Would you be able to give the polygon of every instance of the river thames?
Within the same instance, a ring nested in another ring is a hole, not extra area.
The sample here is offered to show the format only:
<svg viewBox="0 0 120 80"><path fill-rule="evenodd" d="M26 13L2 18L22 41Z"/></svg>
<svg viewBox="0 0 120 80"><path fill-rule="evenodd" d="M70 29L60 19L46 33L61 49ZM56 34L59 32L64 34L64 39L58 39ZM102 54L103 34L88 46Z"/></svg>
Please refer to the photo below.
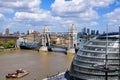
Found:
<svg viewBox="0 0 120 80"><path fill-rule="evenodd" d="M74 56L75 55L71 54L65 55L64 53L56 52L40 52L29 50L17 50L13 51L5 52L0 52L0 80L38 80L42 80L42 79L47 77L47 75L50 76L55 74L59 72L60 73L65 71L70 68L71 63ZM6 79L5 76L6 74L7 76L7 73L13 72L17 71L15 70L20 68L24 69L30 72L31 73L21 78L17 79Z"/></svg>

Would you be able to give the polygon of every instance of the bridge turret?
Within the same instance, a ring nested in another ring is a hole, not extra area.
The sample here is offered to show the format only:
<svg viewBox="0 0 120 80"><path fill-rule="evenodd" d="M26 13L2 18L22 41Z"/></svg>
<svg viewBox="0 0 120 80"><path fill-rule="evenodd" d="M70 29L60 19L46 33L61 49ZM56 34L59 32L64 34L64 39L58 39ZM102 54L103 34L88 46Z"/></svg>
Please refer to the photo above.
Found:
<svg viewBox="0 0 120 80"><path fill-rule="evenodd" d="M73 24L69 27L68 32L69 40L67 53L75 53L75 49L77 46L77 29L75 25Z"/></svg>
<svg viewBox="0 0 120 80"><path fill-rule="evenodd" d="M50 44L50 36L49 38L50 29L45 25L42 32L42 45L45 46L49 46Z"/></svg>
<svg viewBox="0 0 120 80"><path fill-rule="evenodd" d="M69 29L68 31L69 39L69 44L68 48L73 48L77 46L77 29L75 25L73 23L72 25Z"/></svg>
<svg viewBox="0 0 120 80"><path fill-rule="evenodd" d="M42 33L42 48L41 46L39 50L44 51L48 51L47 45L48 47L50 44L50 35L49 37L50 33L50 29L45 25L43 28Z"/></svg>

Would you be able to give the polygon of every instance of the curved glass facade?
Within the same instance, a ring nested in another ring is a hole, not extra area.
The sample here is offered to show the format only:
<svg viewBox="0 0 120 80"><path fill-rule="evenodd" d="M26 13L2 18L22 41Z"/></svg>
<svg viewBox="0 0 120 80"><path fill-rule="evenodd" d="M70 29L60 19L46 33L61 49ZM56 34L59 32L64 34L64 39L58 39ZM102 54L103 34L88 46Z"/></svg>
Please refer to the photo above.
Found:
<svg viewBox="0 0 120 80"><path fill-rule="evenodd" d="M71 65L70 74L73 78L73 80L105 80L105 77L106 75L108 79L109 80L120 80L118 79L119 59L119 41L118 34L116 35L112 34L107 36L108 38L107 42L106 39L106 35L102 35L95 38L89 41L80 48L78 52L74 58L72 63ZM107 51L107 69L106 70L106 53ZM107 75L105 73L106 71L107 70L107 74Z"/></svg>

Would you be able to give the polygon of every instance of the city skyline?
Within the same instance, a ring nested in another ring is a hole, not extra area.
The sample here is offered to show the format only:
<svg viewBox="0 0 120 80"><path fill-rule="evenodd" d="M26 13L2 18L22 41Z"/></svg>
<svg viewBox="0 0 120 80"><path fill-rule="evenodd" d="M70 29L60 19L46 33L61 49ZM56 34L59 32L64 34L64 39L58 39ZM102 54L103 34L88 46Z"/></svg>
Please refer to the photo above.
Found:
<svg viewBox="0 0 120 80"><path fill-rule="evenodd" d="M119 21L120 23L120 15L119 17L120 9L120 0L90 0L92 1L86 0L23 0L25 1L17 0L9 0L3 1L5 0L0 0L0 6L1 4L0 13L0 32L2 32L7 28L9 28L11 32L17 32L15 31L25 32L29 29L33 29L39 31L39 33L42 29L44 25L48 25L49 29L50 27L51 32L64 32L68 31L68 27L72 26L70 25L74 23L78 30L78 32L80 32L82 28L86 27L95 30L99 30L100 32L104 32L106 28L107 23L110 28L109 29L110 32L118 31L118 26L120 26Z"/></svg>
<svg viewBox="0 0 120 80"><path fill-rule="evenodd" d="M8 29L10 28L6 28L4 32L3 30L3 33L0 33L0 35L17 35L24 34L22 35L28 34L29 36L29 34L37 32L37 33L41 33L43 32L43 30L40 32L41 31L37 31L33 29L29 29L25 32L15 31L16 32L12 32ZM106 32L100 33L99 34L99 30L95 29L97 30L88 28L85 27L80 30L82 31L78 31L76 27L75 27L78 34L87 35L95 35L104 34ZM49 28L48 27L50 34L68 34L69 30L68 28L68 31L64 32L51 32ZM45 27L43 27L44 30Z"/></svg>

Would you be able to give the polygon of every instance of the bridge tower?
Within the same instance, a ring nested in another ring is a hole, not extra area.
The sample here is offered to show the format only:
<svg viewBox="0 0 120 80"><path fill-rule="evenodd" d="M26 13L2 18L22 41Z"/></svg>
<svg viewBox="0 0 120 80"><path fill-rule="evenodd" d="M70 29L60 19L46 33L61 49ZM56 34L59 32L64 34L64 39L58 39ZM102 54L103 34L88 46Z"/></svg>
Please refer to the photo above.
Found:
<svg viewBox="0 0 120 80"><path fill-rule="evenodd" d="M75 49L77 46L77 29L75 25L73 24L69 27L68 32L68 34L69 40L67 53L75 53Z"/></svg>
<svg viewBox="0 0 120 80"><path fill-rule="evenodd" d="M41 46L39 50L44 51L48 51L48 47L50 44L50 38L49 34L50 36L49 32L50 34L50 30L46 25L43 27L42 34L42 48Z"/></svg>

